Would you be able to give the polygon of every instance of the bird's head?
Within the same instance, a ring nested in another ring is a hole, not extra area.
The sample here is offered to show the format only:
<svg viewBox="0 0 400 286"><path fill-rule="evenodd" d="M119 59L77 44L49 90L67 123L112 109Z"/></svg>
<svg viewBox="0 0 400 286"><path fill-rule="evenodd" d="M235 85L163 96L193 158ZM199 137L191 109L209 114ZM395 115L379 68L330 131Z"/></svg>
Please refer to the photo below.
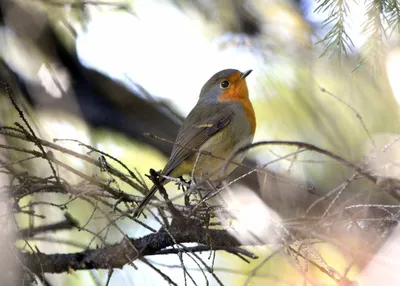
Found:
<svg viewBox="0 0 400 286"><path fill-rule="evenodd" d="M210 103L215 103L225 101L234 100L238 101L243 100L248 100L248 91L246 82L245 78L253 71L251 70L241 72L235 69L227 69L218 72L211 77L204 85L201 91L200 96L200 100L204 100Z"/></svg>

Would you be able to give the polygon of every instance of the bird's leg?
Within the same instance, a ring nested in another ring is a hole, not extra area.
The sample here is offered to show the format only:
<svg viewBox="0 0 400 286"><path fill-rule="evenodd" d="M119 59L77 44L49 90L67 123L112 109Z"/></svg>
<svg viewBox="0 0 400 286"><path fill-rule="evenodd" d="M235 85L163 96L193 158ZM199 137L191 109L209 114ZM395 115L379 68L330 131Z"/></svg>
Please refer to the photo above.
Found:
<svg viewBox="0 0 400 286"><path fill-rule="evenodd" d="M184 176L180 176L176 178L179 179L180 182L176 181L176 183L174 183L178 186L178 190L180 190L182 187L182 191L185 192L185 188L188 189L188 185L189 187L191 180L187 181L182 177Z"/></svg>
<svg viewBox="0 0 400 286"><path fill-rule="evenodd" d="M198 201L197 194L196 190L197 191L205 188L201 186L198 186L195 180L187 180L182 177L184 176L180 176L176 178L182 182L176 182L176 185L178 185L178 190L180 190L182 188L183 195L184 193L184 198L185 206L189 206L190 204L190 196L193 195L195 196L195 201Z"/></svg>

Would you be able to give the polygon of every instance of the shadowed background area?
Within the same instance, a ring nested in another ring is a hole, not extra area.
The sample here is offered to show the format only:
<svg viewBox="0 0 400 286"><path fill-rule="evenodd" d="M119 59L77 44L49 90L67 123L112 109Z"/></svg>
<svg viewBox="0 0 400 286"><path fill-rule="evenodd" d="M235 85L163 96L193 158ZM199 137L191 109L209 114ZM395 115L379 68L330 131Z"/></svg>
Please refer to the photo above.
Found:
<svg viewBox="0 0 400 286"><path fill-rule="evenodd" d="M142 196L146 185L150 188L149 169L161 170L165 164L182 121L197 101L202 86L211 75L222 69L254 70L247 81L257 120L255 142L271 140L304 142L328 151L328 155L300 144L264 144L250 149L245 161L227 180L224 189L216 198L230 211L217 213L211 222L225 229L243 245L260 245L252 250L260 259L248 262L232 259L231 253L206 251L198 255L217 273L218 280L192 257L173 254L151 256L115 272L95 269L58 274L46 273L37 283L52 285L157 285L167 282L163 272L178 285L203 285L208 278L212 285L298 285L305 280L315 285L351 280L374 284L377 252L388 256L386 238L391 243L397 239L397 230L390 236L398 218L399 111L400 87L397 79L400 63L399 35L400 7L396 1L358 3L338 1L267 1L263 0L191 1L124 0L120 1L40 0L31 1L3 0L0 5L0 80L10 86L15 100L38 137L76 152L91 157L92 164L62 152L56 153L54 158L114 189L135 196ZM133 207L132 201L101 203L94 197L79 200L95 188L75 173L57 167L53 172L46 160L29 159L4 147L9 145L40 150L36 142L26 146L14 138L0 137L1 186L6 190L33 180L20 175L26 173L36 179L52 177L54 173L71 186L71 196L43 191L15 198L3 208L17 235L10 237L12 251L55 253L72 253L121 241L124 237L139 238L166 224L165 217L148 215L143 221L148 228L125 217L123 211ZM0 122L2 126L12 126L22 120L4 90L0 90ZM121 161L134 172L127 180L115 179L102 164L114 164L110 158L103 162L102 151ZM33 233L31 229L67 220L67 227L61 231ZM294 241L311 233L316 235L305 251ZM16 262L14 280L10 278L10 285L19 285L19 274L23 267ZM166 187L171 199L183 192L171 183ZM133 188L129 183L137 175L141 188ZM312 257L320 267L308 263L304 257ZM37 273L21 278L31 283ZM55 151L48 143L44 151ZM180 196L177 204L185 205ZM114 213L119 206L122 212Z"/></svg>

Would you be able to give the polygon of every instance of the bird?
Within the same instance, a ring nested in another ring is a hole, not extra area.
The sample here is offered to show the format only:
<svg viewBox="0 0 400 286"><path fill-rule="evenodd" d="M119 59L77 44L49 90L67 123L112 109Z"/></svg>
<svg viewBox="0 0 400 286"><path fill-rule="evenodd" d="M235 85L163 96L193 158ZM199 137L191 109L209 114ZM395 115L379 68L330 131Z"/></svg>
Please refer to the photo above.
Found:
<svg viewBox="0 0 400 286"><path fill-rule="evenodd" d="M172 177L178 177L188 174L192 174L196 183L207 181L219 181L225 175L229 174L236 168L238 164L229 164L223 173L221 169L227 161L220 158L228 158L241 147L252 143L256 127L256 117L249 95L246 79L252 70L241 72L236 69L225 69L214 74L202 87L197 103L188 115L180 128L168 161L164 168L159 174ZM134 218L138 218L157 191L157 186L154 185L139 204L133 214ZM236 156L234 162L241 163L245 156L244 152ZM161 176L159 184L165 185L168 181ZM210 154L220 157L206 156Z"/></svg>

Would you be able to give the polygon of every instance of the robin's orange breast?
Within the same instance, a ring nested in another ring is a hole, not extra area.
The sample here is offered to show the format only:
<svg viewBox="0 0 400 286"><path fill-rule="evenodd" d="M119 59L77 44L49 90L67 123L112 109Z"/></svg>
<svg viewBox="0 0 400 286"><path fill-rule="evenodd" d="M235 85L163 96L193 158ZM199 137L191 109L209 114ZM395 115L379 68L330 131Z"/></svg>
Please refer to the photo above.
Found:
<svg viewBox="0 0 400 286"><path fill-rule="evenodd" d="M245 80L240 80L240 73L235 73L231 77L227 79L234 83L233 88L228 89L224 92L218 97L218 101L222 102L232 100L239 102L243 107L246 117L250 124L253 135L255 132L256 126L256 122L255 113L251 102L249 98L248 89Z"/></svg>

